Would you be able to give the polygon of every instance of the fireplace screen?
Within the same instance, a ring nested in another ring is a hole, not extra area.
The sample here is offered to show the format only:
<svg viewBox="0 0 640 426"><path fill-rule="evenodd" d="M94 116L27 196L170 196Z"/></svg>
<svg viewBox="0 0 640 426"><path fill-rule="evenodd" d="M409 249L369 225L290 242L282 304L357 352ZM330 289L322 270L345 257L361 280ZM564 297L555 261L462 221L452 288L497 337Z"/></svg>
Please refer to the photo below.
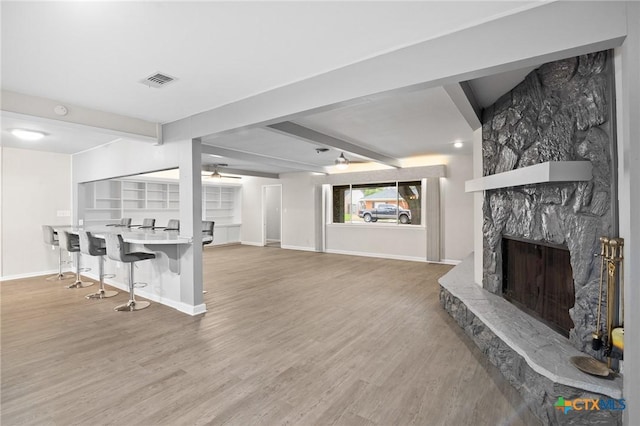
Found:
<svg viewBox="0 0 640 426"><path fill-rule="evenodd" d="M551 246L536 242L529 242L503 237L503 297L529 314L541 320L555 330L568 337L570 329L574 326L569 314L569 309L575 304L575 296L569 250L558 246Z"/></svg>

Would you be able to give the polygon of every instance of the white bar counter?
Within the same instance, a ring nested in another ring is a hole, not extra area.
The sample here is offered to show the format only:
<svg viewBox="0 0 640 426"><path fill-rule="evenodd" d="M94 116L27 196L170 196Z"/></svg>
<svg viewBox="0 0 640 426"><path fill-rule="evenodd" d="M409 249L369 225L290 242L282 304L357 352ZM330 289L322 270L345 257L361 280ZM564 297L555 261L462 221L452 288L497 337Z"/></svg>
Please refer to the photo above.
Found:
<svg viewBox="0 0 640 426"><path fill-rule="evenodd" d="M137 296L172 307L182 312L195 315L205 312L207 308L187 305L181 301L180 259L190 245L194 243L192 238L180 236L178 231L167 231L160 229L138 229L119 226L92 226L88 227L68 226L54 226L56 232L65 231L76 234L84 230L91 232L95 237L105 239L107 234L121 234L125 243L129 244L128 252L151 252L155 254L156 258L135 263L135 281L147 284L142 287L136 287L135 292ZM128 267L105 256L105 274L115 274L115 278L105 279L105 283L128 293ZM88 267L92 270L82 274L98 282L98 257L82 254L82 267ZM101 301L108 303L108 299Z"/></svg>

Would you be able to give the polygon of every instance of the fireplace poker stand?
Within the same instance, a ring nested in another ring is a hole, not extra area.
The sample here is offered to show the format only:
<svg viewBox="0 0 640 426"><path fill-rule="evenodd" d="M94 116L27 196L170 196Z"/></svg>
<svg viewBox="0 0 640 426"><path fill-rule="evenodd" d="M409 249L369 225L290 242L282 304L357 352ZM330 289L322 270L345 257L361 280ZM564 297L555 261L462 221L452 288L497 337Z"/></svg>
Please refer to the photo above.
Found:
<svg viewBox="0 0 640 426"><path fill-rule="evenodd" d="M623 238L614 238L600 237L601 251L599 255L601 260L598 309L597 313L596 330L593 334L592 349L597 351L603 348L603 331L601 327L601 315L603 300L603 286L606 278L606 306L607 310L606 317L606 343L604 347L604 354L607 358L607 368L612 369L612 359L622 360L624 347L624 291L623 256L624 242ZM617 321L618 310L620 310L621 320Z"/></svg>

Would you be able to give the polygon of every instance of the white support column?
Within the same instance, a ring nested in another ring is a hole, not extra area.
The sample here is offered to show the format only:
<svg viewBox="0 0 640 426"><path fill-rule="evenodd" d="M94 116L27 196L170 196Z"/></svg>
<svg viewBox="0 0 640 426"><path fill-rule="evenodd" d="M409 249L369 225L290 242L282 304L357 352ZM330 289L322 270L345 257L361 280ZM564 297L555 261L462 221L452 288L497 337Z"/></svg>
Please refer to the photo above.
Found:
<svg viewBox="0 0 640 426"><path fill-rule="evenodd" d="M322 184L314 184L314 208L315 252L324 252L325 250L324 238L325 222L325 214L324 193Z"/></svg>
<svg viewBox="0 0 640 426"><path fill-rule="evenodd" d="M203 299L203 281L202 258L202 194L201 171L201 156L202 146L199 139L190 140L180 141L179 161L180 177L179 183L180 189L180 236L193 238L193 243L181 245L180 266L180 300L193 316L207 311Z"/></svg>
<svg viewBox="0 0 640 426"><path fill-rule="evenodd" d="M426 217L427 257L426 261L437 262L441 261L441 219L440 214L441 210L440 203L440 178L437 177L433 178L427 178L426 198L427 206Z"/></svg>
<svg viewBox="0 0 640 426"><path fill-rule="evenodd" d="M482 287L483 267L483 203L484 191L473 193L474 201L474 209L473 213L474 229L474 282ZM474 179L481 178L483 173L482 156L482 127L473 132L473 175Z"/></svg>
<svg viewBox="0 0 640 426"><path fill-rule="evenodd" d="M640 36L640 3L626 1L627 11L627 37L623 45L615 51L616 85L617 132L618 144L618 192L620 236L625 239L624 254L624 290L625 310L624 381L623 395L626 403L624 418L624 425L636 425L640 424L640 341L640 287L637 280L640 275L640 223L637 218L640 207L640 124L638 120L640 116Z"/></svg>

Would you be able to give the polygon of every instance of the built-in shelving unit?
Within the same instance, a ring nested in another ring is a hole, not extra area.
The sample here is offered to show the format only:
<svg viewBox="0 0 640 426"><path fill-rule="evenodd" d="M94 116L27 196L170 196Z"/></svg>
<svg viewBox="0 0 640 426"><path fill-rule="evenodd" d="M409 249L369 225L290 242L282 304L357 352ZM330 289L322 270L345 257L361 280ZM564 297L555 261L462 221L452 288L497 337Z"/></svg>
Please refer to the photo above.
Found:
<svg viewBox="0 0 640 426"><path fill-rule="evenodd" d="M87 183L83 186L85 205L83 217L85 222L89 225L116 223L123 217L132 218L132 224L138 224L145 218L156 218L156 226L163 226L171 219L178 219L180 201L179 184L165 181L120 179ZM202 219L215 222L214 237L214 244L226 244L240 241L241 211L240 203L241 197L241 185L235 184L203 184L202 203Z"/></svg>
<svg viewBox="0 0 640 426"><path fill-rule="evenodd" d="M233 223L238 214L236 210L237 203L237 187L223 186L208 186L203 186L203 217L205 220L216 221L216 223Z"/></svg>
<svg viewBox="0 0 640 426"><path fill-rule="evenodd" d="M122 194L123 210L128 210L145 209L145 183L141 182L134 182L122 181Z"/></svg>
<svg viewBox="0 0 640 426"><path fill-rule="evenodd" d="M169 209L178 210L179 208L179 184L167 184L167 190L168 190L167 194L168 207Z"/></svg>
<svg viewBox="0 0 640 426"><path fill-rule="evenodd" d="M96 182L89 187L87 197L88 202L85 209L88 222L111 222L119 220L121 217L122 204L121 191L121 182L117 181L103 181Z"/></svg>

